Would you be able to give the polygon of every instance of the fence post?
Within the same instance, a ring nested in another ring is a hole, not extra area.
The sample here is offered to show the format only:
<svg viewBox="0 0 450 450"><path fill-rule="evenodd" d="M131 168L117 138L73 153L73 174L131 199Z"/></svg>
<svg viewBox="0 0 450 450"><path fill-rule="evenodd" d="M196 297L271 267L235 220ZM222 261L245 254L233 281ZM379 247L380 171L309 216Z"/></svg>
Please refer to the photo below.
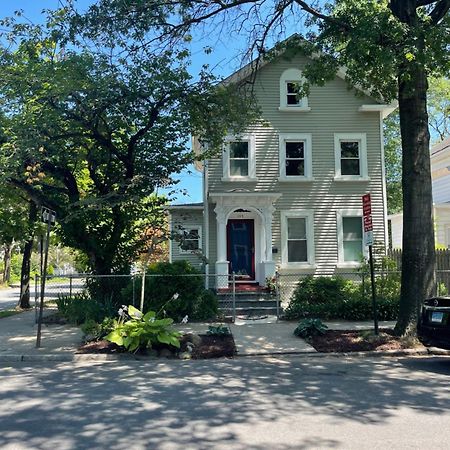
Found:
<svg viewBox="0 0 450 450"><path fill-rule="evenodd" d="M233 319L232 317L233 323L234 323L236 319L236 281L235 274L233 271L232 276L232 296L233 314Z"/></svg>
<svg viewBox="0 0 450 450"><path fill-rule="evenodd" d="M133 303L132 303L134 307L136 307L135 296L135 275L132 275L132 298Z"/></svg>
<svg viewBox="0 0 450 450"><path fill-rule="evenodd" d="M71 299L72 295L72 285L73 281L72 281L73 279L71 273L69 276L69 296Z"/></svg>
<svg viewBox="0 0 450 450"><path fill-rule="evenodd" d="M35 323L39 322L38 321L38 297L39 299L38 293L38 289L39 275L35 275Z"/></svg>
<svg viewBox="0 0 450 450"><path fill-rule="evenodd" d="M276 308L277 320L278 322L280 315L279 313L280 309L280 285L279 287L280 279L280 275L278 271L276 271L275 276L275 282L276 302Z"/></svg>

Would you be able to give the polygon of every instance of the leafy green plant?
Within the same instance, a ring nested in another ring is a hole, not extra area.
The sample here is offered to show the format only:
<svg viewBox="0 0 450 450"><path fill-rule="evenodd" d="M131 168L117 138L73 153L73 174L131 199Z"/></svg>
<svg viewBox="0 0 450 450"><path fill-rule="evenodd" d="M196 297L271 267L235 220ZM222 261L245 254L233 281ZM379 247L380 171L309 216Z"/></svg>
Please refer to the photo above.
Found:
<svg viewBox="0 0 450 450"><path fill-rule="evenodd" d="M115 319L107 317L100 323L96 323L93 319L89 319L81 325L81 329L84 334L88 336L94 340L98 340L102 339L110 333L114 329L115 323Z"/></svg>
<svg viewBox="0 0 450 450"><path fill-rule="evenodd" d="M173 322L171 318L157 319L155 311L150 311L144 314L139 310L131 305L126 308L121 308L119 311L120 319L115 322L113 331L108 334L105 339L118 345L125 347L128 351L133 352L145 348L150 348L157 343L167 344L179 348L180 344L179 338L181 334L169 327Z"/></svg>
<svg viewBox="0 0 450 450"><path fill-rule="evenodd" d="M145 294L143 311L162 311L163 315L171 318L178 322L187 315L194 320L204 320L213 318L217 313L218 303L213 293L204 289L204 279L201 273L197 270L187 261L176 261L172 263L162 262L151 264L148 268L145 283ZM132 284L122 290L122 298L132 298ZM141 287L141 280L135 283L135 297L140 299ZM173 300L167 302L168 297ZM179 295L173 299L175 294Z"/></svg>
<svg viewBox="0 0 450 450"><path fill-rule="evenodd" d="M206 333L207 335L220 336L226 336L231 334L229 329L228 326L220 324L220 325L215 326L211 325L208 327L208 331Z"/></svg>
<svg viewBox="0 0 450 450"><path fill-rule="evenodd" d="M66 295L59 296L56 302L59 312L71 323L77 325L83 324L89 320L93 320L94 322L99 323L106 317L114 315L111 305L98 302L85 293L81 293L71 296L64 296Z"/></svg>
<svg viewBox="0 0 450 450"><path fill-rule="evenodd" d="M198 321L213 319L217 316L219 306L217 297L212 291L208 290L204 290L198 299L195 303L192 318L194 320L200 320Z"/></svg>
<svg viewBox="0 0 450 450"><path fill-rule="evenodd" d="M294 331L294 335L298 336L305 339L309 339L312 337L325 334L325 333L328 328L320 319L314 318L315 319L305 319L299 322L295 330Z"/></svg>

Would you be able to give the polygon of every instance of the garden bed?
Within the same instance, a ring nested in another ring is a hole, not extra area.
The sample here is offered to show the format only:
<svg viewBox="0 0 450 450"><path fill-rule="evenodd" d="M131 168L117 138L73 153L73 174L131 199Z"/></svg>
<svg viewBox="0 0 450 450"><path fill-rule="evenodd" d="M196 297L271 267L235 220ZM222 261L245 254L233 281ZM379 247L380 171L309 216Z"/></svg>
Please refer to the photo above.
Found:
<svg viewBox="0 0 450 450"><path fill-rule="evenodd" d="M149 350L141 350L135 353L141 356L148 356L166 358L178 358L178 353L185 356L181 359L205 359L227 357L233 357L236 353L236 349L233 337L230 335L223 336L205 335L185 335L181 341L181 350L176 350L172 347L162 344ZM127 353L123 348L105 340L89 342L79 347L77 353L86 354L110 354ZM187 347L185 343L195 341L193 348L191 353L187 352Z"/></svg>
<svg viewBox="0 0 450 450"><path fill-rule="evenodd" d="M354 330L328 330L322 335L312 337L308 342L319 352L348 352L371 351L393 351L407 349L413 349L420 350L425 348L417 340L409 338L402 338L394 335L392 329L381 329L378 336L374 335L373 330L356 331Z"/></svg>

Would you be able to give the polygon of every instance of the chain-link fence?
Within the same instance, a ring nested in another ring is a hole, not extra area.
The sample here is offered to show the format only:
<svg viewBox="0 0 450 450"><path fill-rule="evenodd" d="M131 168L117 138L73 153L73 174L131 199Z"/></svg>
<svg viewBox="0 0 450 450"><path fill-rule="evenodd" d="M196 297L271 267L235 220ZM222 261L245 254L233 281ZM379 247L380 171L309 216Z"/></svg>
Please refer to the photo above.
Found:
<svg viewBox="0 0 450 450"><path fill-rule="evenodd" d="M295 290L299 285L299 283L307 278L313 276L310 274L288 273L277 273L276 278L277 297L281 308L285 309L291 300ZM377 281L377 295L382 297L389 293L390 296L393 290L400 292L400 286L401 272L397 271L386 271L374 273ZM355 283L360 287L363 297L371 298L371 281L370 274L361 272L354 271L345 273L341 272L336 274L328 275L323 275L328 278L337 276ZM450 270L448 279L450 280Z"/></svg>
<svg viewBox="0 0 450 450"><path fill-rule="evenodd" d="M88 297L92 299L96 299L113 306L124 304L131 304L140 309L145 309L148 299L154 296L162 297L166 295L168 303L176 292L196 293L204 297L208 291L217 296L220 316L231 317L233 321L236 316L236 279L235 275L183 274L146 274L144 284L142 274L130 275L103 275L77 274L64 277L58 276L48 276L46 279L44 297L44 308L54 307L57 300L66 297ZM38 275L35 280L35 296L36 318L38 313L38 307L41 297L41 279Z"/></svg>
<svg viewBox="0 0 450 450"><path fill-rule="evenodd" d="M63 277L48 276L46 282L44 299L46 305L52 305L57 299L62 297L85 296L91 298L95 298L112 305L131 304L140 309L146 309L146 300L156 294L168 301L176 291L184 292L195 289L201 284L202 289L198 291L202 296L205 291L209 291L217 297L220 316L235 320L237 312L245 301L245 294L242 290L234 275L180 274L145 274L145 282L144 295L142 295L142 274L132 275L101 275L79 274ZM311 275L298 273L277 273L274 285L266 291L276 293L272 297L276 303L276 315L279 317L283 309L286 308L300 282ZM391 296L394 290L400 292L401 273L397 271L376 272L377 286L377 295L381 298L386 295ZM337 276L349 280L360 286L363 297L371 298L371 287L370 274L356 271L331 275L328 277ZM450 270L438 270L436 276L438 295L447 295L450 291ZM40 298L41 280L36 276L35 285L36 312ZM256 301L251 300L254 307Z"/></svg>

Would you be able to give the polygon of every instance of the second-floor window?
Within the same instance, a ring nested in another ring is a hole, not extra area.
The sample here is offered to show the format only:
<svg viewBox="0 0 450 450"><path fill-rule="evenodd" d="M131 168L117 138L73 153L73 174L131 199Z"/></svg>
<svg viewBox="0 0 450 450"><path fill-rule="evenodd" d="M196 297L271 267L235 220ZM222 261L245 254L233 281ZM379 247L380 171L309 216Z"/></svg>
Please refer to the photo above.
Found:
<svg viewBox="0 0 450 450"><path fill-rule="evenodd" d="M366 136L365 134L349 133L351 134L335 134L335 175L336 179L351 180L366 179L368 175L367 172L367 159Z"/></svg>
<svg viewBox="0 0 450 450"><path fill-rule="evenodd" d="M255 144L255 139L253 135L247 135L236 138L230 137L225 140L223 163L223 181L256 181Z"/></svg>
<svg viewBox="0 0 450 450"><path fill-rule="evenodd" d="M311 142L311 134L281 134L279 137L279 151L280 157L279 161L280 167L280 181L297 181L312 179Z"/></svg>
<svg viewBox="0 0 450 450"><path fill-rule="evenodd" d="M229 143L229 170L230 176L249 177L249 145L248 141L237 141Z"/></svg>

